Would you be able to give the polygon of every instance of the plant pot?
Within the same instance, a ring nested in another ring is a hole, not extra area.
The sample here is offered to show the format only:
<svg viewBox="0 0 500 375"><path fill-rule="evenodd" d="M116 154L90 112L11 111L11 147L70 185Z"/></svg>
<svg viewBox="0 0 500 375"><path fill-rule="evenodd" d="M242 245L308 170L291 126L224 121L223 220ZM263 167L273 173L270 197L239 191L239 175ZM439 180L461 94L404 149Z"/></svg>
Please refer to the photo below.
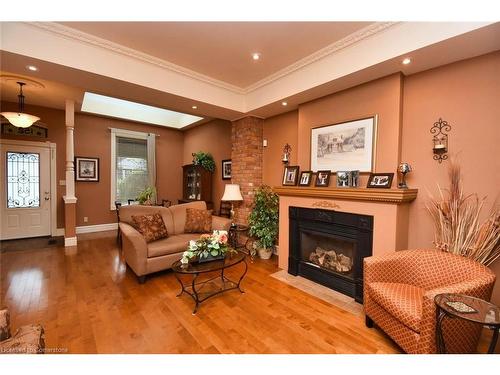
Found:
<svg viewBox="0 0 500 375"><path fill-rule="evenodd" d="M199 257L198 259L198 263L202 263L212 261L218 260L222 260L226 257L225 256L224 254L220 254L216 256L211 256L213 255L209 254L208 257Z"/></svg>
<svg viewBox="0 0 500 375"><path fill-rule="evenodd" d="M270 248L260 248L256 250L258 254L261 259L270 259L272 255L272 249Z"/></svg>

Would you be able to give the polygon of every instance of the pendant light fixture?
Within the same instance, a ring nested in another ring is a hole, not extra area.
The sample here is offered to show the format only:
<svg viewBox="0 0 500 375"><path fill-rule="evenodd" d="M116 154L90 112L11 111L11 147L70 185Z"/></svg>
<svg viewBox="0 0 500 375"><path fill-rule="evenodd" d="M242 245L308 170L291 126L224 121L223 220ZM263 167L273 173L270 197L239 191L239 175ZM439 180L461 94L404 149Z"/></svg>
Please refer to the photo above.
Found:
<svg viewBox="0 0 500 375"><path fill-rule="evenodd" d="M6 118L13 125L17 127L23 128L27 128L31 126L36 121L40 120L40 118L23 112L24 110L24 103L23 86L26 84L23 82L16 82L20 87L20 92L18 96L19 112L1 112L0 114Z"/></svg>

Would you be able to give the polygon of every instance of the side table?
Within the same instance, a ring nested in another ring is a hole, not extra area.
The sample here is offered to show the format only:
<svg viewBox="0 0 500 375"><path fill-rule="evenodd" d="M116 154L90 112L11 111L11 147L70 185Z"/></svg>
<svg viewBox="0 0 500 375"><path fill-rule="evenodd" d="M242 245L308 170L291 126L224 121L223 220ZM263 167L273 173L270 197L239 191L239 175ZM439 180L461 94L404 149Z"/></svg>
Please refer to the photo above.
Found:
<svg viewBox="0 0 500 375"><path fill-rule="evenodd" d="M242 251L243 247L246 250L246 245L248 241L248 233L249 227L245 225L237 224L232 224L229 230L229 242L230 246L237 250ZM240 238L240 234L244 234L247 235L247 239L245 242L245 244L241 245L239 243ZM248 254L245 250L244 252Z"/></svg>
<svg viewBox="0 0 500 375"><path fill-rule="evenodd" d="M446 293L436 295L434 299L436 306L436 344L438 353L446 353L446 348L443 336L442 327L442 322L445 317L462 319L479 324L489 329L493 330L493 336L488 350L488 354L493 354L497 342L500 328L500 308L488 302L478 298L461 294Z"/></svg>

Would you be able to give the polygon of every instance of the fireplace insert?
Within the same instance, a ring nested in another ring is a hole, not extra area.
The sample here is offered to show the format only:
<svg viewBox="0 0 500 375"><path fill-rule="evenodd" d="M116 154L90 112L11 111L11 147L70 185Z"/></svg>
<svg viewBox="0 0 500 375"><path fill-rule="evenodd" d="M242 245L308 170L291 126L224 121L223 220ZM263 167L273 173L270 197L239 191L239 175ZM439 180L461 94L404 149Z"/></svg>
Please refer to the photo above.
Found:
<svg viewBox="0 0 500 375"><path fill-rule="evenodd" d="M341 212L331 210L289 207L290 247L288 272L293 275L299 275L353 297L358 302L362 303L363 293L363 258L372 255L373 230L373 216Z"/></svg>

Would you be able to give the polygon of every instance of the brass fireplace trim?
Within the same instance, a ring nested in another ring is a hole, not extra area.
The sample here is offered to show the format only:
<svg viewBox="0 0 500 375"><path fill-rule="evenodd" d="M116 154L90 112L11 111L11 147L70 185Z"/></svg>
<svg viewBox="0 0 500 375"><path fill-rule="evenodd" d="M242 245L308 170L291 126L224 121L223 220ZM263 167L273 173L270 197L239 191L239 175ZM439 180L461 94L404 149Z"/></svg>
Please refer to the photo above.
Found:
<svg viewBox="0 0 500 375"><path fill-rule="evenodd" d="M304 187L289 187L277 186L272 188L279 196L290 196L325 199L333 199L356 200L363 201L382 202L399 204L408 203L417 198L418 189L379 189L357 188L326 188Z"/></svg>

